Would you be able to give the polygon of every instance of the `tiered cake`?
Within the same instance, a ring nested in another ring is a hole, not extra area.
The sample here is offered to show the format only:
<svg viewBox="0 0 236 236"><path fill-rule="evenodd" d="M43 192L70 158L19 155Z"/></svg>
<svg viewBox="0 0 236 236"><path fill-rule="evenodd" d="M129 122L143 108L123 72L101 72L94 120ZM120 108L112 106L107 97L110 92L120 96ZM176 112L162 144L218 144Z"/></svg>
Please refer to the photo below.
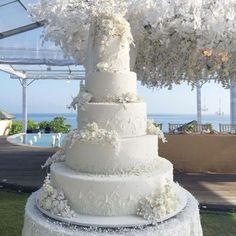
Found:
<svg viewBox="0 0 236 236"><path fill-rule="evenodd" d="M122 217L136 217L144 220L145 224L154 224L177 210L182 203L178 192L181 188L176 186L173 182L173 165L168 161L158 156L158 137L163 135L152 123L147 121L147 111L146 104L137 97L137 88L136 73L130 72L129 63L129 46L132 41L129 25L121 16L104 16L104 18L95 20L90 30L90 38L88 48L89 53L87 59L87 74L84 85L82 85L80 93L73 103L78 106L78 129L71 132L67 137L61 150L48 160L46 164L51 164L51 174L47 177L44 185L38 194L37 202L40 209L49 216L58 219L66 219L66 221L80 224L80 217L102 217L107 220L117 217L122 221ZM190 235L200 236L201 232L198 227L198 233ZM109 222L104 222L99 226L104 227ZM91 235L84 233L78 233L78 235ZM28 231L25 224L24 232ZM144 233L139 235L154 235ZM120 222L111 226L116 227Z"/></svg>

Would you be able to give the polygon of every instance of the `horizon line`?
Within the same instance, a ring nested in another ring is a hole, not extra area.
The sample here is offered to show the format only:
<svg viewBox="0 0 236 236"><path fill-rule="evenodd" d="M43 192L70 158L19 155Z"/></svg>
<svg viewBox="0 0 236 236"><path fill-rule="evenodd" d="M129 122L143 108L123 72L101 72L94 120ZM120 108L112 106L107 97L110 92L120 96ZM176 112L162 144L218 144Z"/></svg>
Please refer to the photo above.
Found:
<svg viewBox="0 0 236 236"><path fill-rule="evenodd" d="M41 113L43 112L38 113L34 112L30 112L27 114L38 115L53 115L58 114L73 115L77 115L77 112L70 112L72 113L64 112L56 112L50 113L52 112L47 112ZM148 115L198 115L195 113L148 113ZM213 113L206 113L204 114L203 112L202 116L207 115L216 115L217 117L217 114ZM20 112L12 112L12 114L19 115L23 114ZM225 113L224 115L223 113L223 117L225 115L230 115L229 113Z"/></svg>

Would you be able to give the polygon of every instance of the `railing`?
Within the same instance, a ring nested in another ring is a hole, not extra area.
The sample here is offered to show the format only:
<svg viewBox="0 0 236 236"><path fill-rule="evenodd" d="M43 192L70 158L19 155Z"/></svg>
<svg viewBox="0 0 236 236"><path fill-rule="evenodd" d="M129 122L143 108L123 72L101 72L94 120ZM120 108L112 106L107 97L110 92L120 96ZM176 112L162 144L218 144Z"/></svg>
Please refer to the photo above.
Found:
<svg viewBox="0 0 236 236"><path fill-rule="evenodd" d="M173 124L169 123L169 132L171 133L175 131L176 130L177 130L183 126L185 124Z"/></svg>
<svg viewBox="0 0 236 236"><path fill-rule="evenodd" d="M186 124L170 124L169 122L169 133L173 133L186 132L190 132L194 133L201 132L212 131L212 125L210 124L197 124L196 121L193 121Z"/></svg>
<svg viewBox="0 0 236 236"><path fill-rule="evenodd" d="M236 133L236 125L230 124L219 124L219 127L220 133Z"/></svg>

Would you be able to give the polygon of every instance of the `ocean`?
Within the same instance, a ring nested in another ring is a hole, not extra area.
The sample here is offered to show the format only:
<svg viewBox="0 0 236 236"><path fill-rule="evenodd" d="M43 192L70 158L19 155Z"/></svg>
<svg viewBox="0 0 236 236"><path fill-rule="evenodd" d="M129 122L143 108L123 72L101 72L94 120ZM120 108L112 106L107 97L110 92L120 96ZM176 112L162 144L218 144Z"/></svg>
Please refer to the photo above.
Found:
<svg viewBox="0 0 236 236"><path fill-rule="evenodd" d="M150 114L149 113L148 118L154 121L163 125L163 131L166 132L168 131L168 125L169 123L176 124L183 124L197 119L196 114ZM76 114L74 113L65 113L67 114L57 113L34 114L29 113L28 115L28 119L39 122L42 121L51 121L54 117L59 116L64 116L66 119L66 123L70 124L72 128L76 128L77 124L76 123ZM212 127L216 130L219 130L219 124L229 124L230 122L230 116L228 115L220 115L222 116L207 114L203 114L202 119L202 123L210 123L214 126ZM21 114L13 114L15 115L17 120L21 120Z"/></svg>

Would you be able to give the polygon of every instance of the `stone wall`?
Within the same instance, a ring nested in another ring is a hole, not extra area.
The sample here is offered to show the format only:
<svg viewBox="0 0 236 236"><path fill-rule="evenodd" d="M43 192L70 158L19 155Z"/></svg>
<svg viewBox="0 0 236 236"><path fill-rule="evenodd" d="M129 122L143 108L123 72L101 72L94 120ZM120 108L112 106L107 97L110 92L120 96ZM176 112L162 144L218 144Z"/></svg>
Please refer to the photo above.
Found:
<svg viewBox="0 0 236 236"><path fill-rule="evenodd" d="M168 142L169 143L163 144L160 140L159 145L159 155L168 159L174 164L174 169L185 172L206 172L229 173L236 173L236 135L225 135L221 134L217 135L201 135L196 134L192 135L182 134L180 135L166 135Z"/></svg>

